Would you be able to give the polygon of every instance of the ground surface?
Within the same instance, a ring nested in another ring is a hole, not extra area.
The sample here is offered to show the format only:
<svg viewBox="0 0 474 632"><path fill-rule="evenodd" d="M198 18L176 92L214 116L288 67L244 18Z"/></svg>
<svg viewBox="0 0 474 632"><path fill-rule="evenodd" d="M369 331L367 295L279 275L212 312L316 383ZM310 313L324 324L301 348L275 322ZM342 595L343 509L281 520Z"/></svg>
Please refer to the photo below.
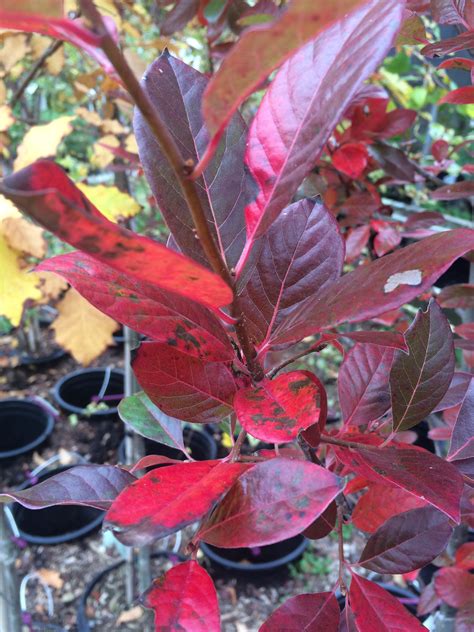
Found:
<svg viewBox="0 0 474 632"><path fill-rule="evenodd" d="M227 576L210 569L216 581L222 616L222 628L224 632L254 632L276 607L288 597L303 592L316 592L333 587L337 574L337 542L331 536L310 544L302 560L283 572L267 574L255 578ZM84 632L77 624L77 607L86 587L103 570L122 559L120 551L100 531L77 542L52 546L28 545L25 549L18 548L17 566L20 577L37 572L50 584L54 605L54 615L49 620L66 630ZM116 463L118 446L123 432L121 422L90 422L82 420L75 424L65 415L61 413L49 443L38 452L0 469L0 488L15 488L23 482L27 473L47 459L61 452L67 462L69 452L76 452L95 463ZM152 629L142 609L134 604L124 608L125 598L124 566L109 574L93 588L86 604L85 612L89 620L90 629L105 632L116 630L145 632ZM4 368L0 380L0 398L38 395L54 403L50 390L59 378L78 368L72 358L67 356L53 366ZM46 596L39 582L33 577L26 593L27 608L35 620L48 620ZM106 351L93 365L117 367L123 365L121 349L117 348ZM160 559L153 562L153 575L158 576L171 563ZM348 557L358 548L356 535L355 541L347 547ZM170 551L174 542L168 542Z"/></svg>

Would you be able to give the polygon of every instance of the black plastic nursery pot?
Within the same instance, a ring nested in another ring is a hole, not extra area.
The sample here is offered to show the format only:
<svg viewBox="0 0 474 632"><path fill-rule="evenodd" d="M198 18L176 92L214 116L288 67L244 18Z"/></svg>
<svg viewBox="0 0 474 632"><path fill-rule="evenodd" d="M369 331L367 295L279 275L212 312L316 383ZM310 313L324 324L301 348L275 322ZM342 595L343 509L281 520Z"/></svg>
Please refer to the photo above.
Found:
<svg viewBox="0 0 474 632"><path fill-rule="evenodd" d="M94 508L70 505L50 507L44 509L32 510L15 503L11 508L14 519L20 533L20 537L31 544L46 545L54 545L72 541L86 536L99 528L102 522L105 512ZM39 483L70 468L70 466L64 466L42 473L35 482ZM32 486L30 482L26 482L20 489L25 489Z"/></svg>
<svg viewBox="0 0 474 632"><path fill-rule="evenodd" d="M92 368L90 369L81 369L68 374L59 380L54 387L53 396L60 407L68 414L76 414L82 418L86 418L91 421L114 418L118 418L117 407L124 394L124 373L121 369ZM94 403L105 403L108 408L103 410L96 410L92 412L87 407Z"/></svg>
<svg viewBox="0 0 474 632"><path fill-rule="evenodd" d="M255 575L260 576L284 569L288 565L295 562L302 556L308 545L309 541L303 535L298 535L289 539L273 544L252 548L238 548L230 549L217 547L201 542L200 548L215 570L223 570L247 576Z"/></svg>
<svg viewBox="0 0 474 632"><path fill-rule="evenodd" d="M0 434L0 463L17 458L40 447L52 433L54 426L54 419L50 412L35 402L24 399L9 398L0 401L0 426L2 430Z"/></svg>
<svg viewBox="0 0 474 632"><path fill-rule="evenodd" d="M185 445L188 449L192 458L198 461L211 460L216 459L218 447L214 439L209 433L189 427L185 427L183 431L183 436ZM181 451L165 445L156 442L149 439L145 439L145 455L158 455L180 460L184 460L185 456ZM119 461L123 463L125 460L125 444L122 442L119 449Z"/></svg>
<svg viewBox="0 0 474 632"><path fill-rule="evenodd" d="M37 356L26 353L21 354L19 362L19 366L44 366L52 364L58 361L67 355L67 353L63 348L58 348L48 353Z"/></svg>

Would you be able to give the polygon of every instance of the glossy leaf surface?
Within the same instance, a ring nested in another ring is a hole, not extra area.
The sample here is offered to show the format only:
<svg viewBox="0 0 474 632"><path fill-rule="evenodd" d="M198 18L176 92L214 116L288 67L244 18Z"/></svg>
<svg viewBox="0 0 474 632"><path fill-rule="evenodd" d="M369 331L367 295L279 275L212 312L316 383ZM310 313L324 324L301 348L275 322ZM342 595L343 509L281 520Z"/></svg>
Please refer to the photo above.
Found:
<svg viewBox="0 0 474 632"><path fill-rule="evenodd" d="M410 429L426 417L442 399L449 387L453 377L455 365L453 340L450 326L440 307L435 301L431 301L426 312L419 311L414 321L405 334L410 353L396 352L390 375L390 385L393 421L393 431L398 431Z"/></svg>
<svg viewBox="0 0 474 632"><path fill-rule="evenodd" d="M394 574L406 573L425 566L444 550L453 531L448 518L444 514L430 506L415 509L395 515L382 525L369 539L359 559L359 564L374 572Z"/></svg>
<svg viewBox="0 0 474 632"><path fill-rule="evenodd" d="M235 379L227 364L220 362L206 362L188 355L165 343L151 343L143 342L137 352L132 364L137 380L150 399L167 415L186 421L201 423L211 423L217 421L231 412L232 403L237 387Z"/></svg>
<svg viewBox="0 0 474 632"><path fill-rule="evenodd" d="M372 74L390 47L402 17L402 3L397 0L370 0L307 44L287 61L277 74L265 95L250 128L246 162L260 188L258 198L246 208L247 231L249 242L265 232L290 200L304 177L320 155L329 136L364 80ZM330 12L334 17L334 3L330 4ZM306 81L297 81L303 75ZM244 63L249 67L247 55Z"/></svg>
<svg viewBox="0 0 474 632"><path fill-rule="evenodd" d="M7 502L13 500L30 509L40 509L57 505L84 505L100 509L108 509L121 491L136 480L130 473L120 467L107 465L94 465L90 464L74 467L59 473L25 490L0 494L0 501Z"/></svg>
<svg viewBox="0 0 474 632"><path fill-rule="evenodd" d="M125 544L140 546L169 535L202 518L229 489L239 477L253 465L238 463L224 463L217 461L203 461L167 466L151 471L124 490L117 498L105 517L105 526L112 529L117 538Z"/></svg>
<svg viewBox="0 0 474 632"><path fill-rule="evenodd" d="M140 392L133 395L123 398L118 407L118 412L121 419L127 426L142 436L162 444L177 448L184 451L182 423L180 420L172 418L166 415L156 406L152 402L145 393Z"/></svg>
<svg viewBox="0 0 474 632"><path fill-rule="evenodd" d="M201 204L213 237L229 267L235 266L241 254L245 241L244 207L256 196L256 188L244 165L247 129L241 116L236 114L226 131L211 163L196 183ZM196 164L207 146L209 137L201 115L201 100L208 81L205 76L190 66L164 52L148 69L142 81L142 86L178 144L184 160L191 160ZM181 251L207 267L207 261L199 241L195 236L194 224L181 188L164 154L141 113L136 109L134 123L140 157L147 178L160 209Z"/></svg>
<svg viewBox="0 0 474 632"><path fill-rule="evenodd" d="M285 323L285 328L275 332L274 343L297 340L323 329L333 327L344 322L357 322L368 319L398 307L411 300L431 286L442 273L459 257L474 248L474 230L466 229L458 229L437 234L381 258L344 275L329 287L304 301Z"/></svg>
<svg viewBox="0 0 474 632"><path fill-rule="evenodd" d="M402 603L381 587L353 572L349 595L349 600L354 616L356 625L359 632L408 632L420 632L427 629L413 616L409 613Z"/></svg>
<svg viewBox="0 0 474 632"><path fill-rule="evenodd" d="M226 333L218 319L204 307L189 300L144 281L135 279L125 272L119 272L89 255L78 251L54 257L43 262L35 269L53 272L64 278L91 304L115 320L128 326L135 331L160 342L167 342L183 353L209 360L232 360L233 350Z"/></svg>
<svg viewBox="0 0 474 632"><path fill-rule="evenodd" d="M374 449L365 448L361 445L359 449L336 448L337 457L356 473L374 482L389 483L398 486L417 497L429 503L452 518L455 522L459 522L460 512L460 499L463 488L463 482L461 477L454 466L447 462L423 449L412 446L389 446L384 448Z"/></svg>
<svg viewBox="0 0 474 632"><path fill-rule="evenodd" d="M335 0L330 7L320 0L296 0L278 19L270 24L255 26L244 33L225 60L206 91L203 107L205 117L213 134L218 133L239 106L271 72L294 52L328 25L342 17L358 5L359 0Z"/></svg>
<svg viewBox="0 0 474 632"><path fill-rule="evenodd" d="M353 512L352 517L353 524L359 529L369 533L373 533L383 525L386 521L400 513L426 506L426 502L399 487L395 487L379 484L381 483L371 483L368 489L358 500ZM380 501L383 497L383 503Z"/></svg>
<svg viewBox="0 0 474 632"><path fill-rule="evenodd" d="M215 307L226 305L232 300L232 291L218 276L189 259L148 238L136 234L109 221L93 207L60 167L51 161L41 160L5 179L0 185L0 191L11 200L24 212L58 237L118 271L194 300Z"/></svg>
<svg viewBox="0 0 474 632"><path fill-rule="evenodd" d="M234 409L243 428L253 436L263 441L274 443L282 443L291 441L296 438L299 432L318 422L320 414L319 399L319 388L312 375L309 371L296 371L280 375L272 380L264 379L255 386L251 386L237 391L234 401Z"/></svg>
<svg viewBox="0 0 474 632"><path fill-rule="evenodd" d="M161 577L155 580L142 597L142 602L145 607L153 609L155 614L155 632L168 632L182 630L187 630L195 632L220 632L220 620L217 593L209 574L196 561L192 560L174 566Z"/></svg>
<svg viewBox="0 0 474 632"><path fill-rule="evenodd" d="M286 600L281 606L274 611L264 624L260 627L259 632L317 632L322 630L329 632L337 632L339 627L340 613L337 599L331 591L322 593L301 594Z"/></svg>
<svg viewBox="0 0 474 632"><path fill-rule="evenodd" d="M379 418L390 409L390 394L388 378L394 355L394 349L371 344L356 344L346 355L339 371L338 384L339 401L343 417L344 425L358 426L366 424Z"/></svg>
<svg viewBox="0 0 474 632"><path fill-rule="evenodd" d="M279 325L283 326L286 319L309 294L317 292L328 286L341 275L344 258L344 243L335 220L331 213L322 205L309 200L301 200L287 207L270 228L262 239L261 253L249 281L245 287L241 299L246 321L251 335L255 342L261 345L270 338L272 330Z"/></svg>
<svg viewBox="0 0 474 632"><path fill-rule="evenodd" d="M261 546L289 538L300 533L322 513L341 490L340 479L327 470L310 462L276 458L262 463L258 463L248 472L244 474L219 504L211 516L202 526L196 537L216 546L228 548Z"/></svg>

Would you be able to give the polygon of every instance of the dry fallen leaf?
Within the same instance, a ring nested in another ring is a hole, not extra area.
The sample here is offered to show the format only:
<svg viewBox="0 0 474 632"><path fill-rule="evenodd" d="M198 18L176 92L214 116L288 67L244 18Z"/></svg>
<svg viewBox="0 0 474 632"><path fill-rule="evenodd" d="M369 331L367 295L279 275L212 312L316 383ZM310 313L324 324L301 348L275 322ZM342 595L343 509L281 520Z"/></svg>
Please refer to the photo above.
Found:
<svg viewBox="0 0 474 632"><path fill-rule="evenodd" d="M0 231L3 235L11 248L30 255L37 258L41 258L45 256L47 249L47 244L43 234L43 229L22 217L8 217L0 222Z"/></svg>
<svg viewBox="0 0 474 632"><path fill-rule="evenodd" d="M67 282L57 275L50 272L41 271L36 273L40 280L39 287L42 293L41 303L48 303L52 300L57 298L68 286Z"/></svg>
<svg viewBox="0 0 474 632"><path fill-rule="evenodd" d="M58 590L60 590L63 586L64 582L59 572L51 569L41 568L36 571L40 578L49 586Z"/></svg>
<svg viewBox="0 0 474 632"><path fill-rule="evenodd" d="M122 612L119 616L116 622L117 627L123 623L128 623L137 620L141 618L144 612L142 606L136 606L128 610Z"/></svg>
<svg viewBox="0 0 474 632"><path fill-rule="evenodd" d="M109 345L113 344L113 333L117 328L117 323L91 305L74 289L70 288L66 295L56 306L59 314L52 325L57 343L72 354L75 360L86 366L103 352Z"/></svg>
<svg viewBox="0 0 474 632"><path fill-rule="evenodd" d="M103 185L91 186L83 184L76 185L96 207L110 220L115 222L120 218L127 218L132 216L139 212L140 208L139 204L129 195L120 191L116 186L107 186Z"/></svg>
<svg viewBox="0 0 474 632"><path fill-rule="evenodd" d="M28 50L27 36L23 34L19 34L10 32L7 32L2 34L0 43L3 42L3 46L0 50L0 64L4 69L6 73L9 73L12 68L21 60L25 57ZM3 8L3 2L2 4L2 10Z"/></svg>
<svg viewBox="0 0 474 632"><path fill-rule="evenodd" d="M118 139L113 135L109 134L100 138L94 145L94 150L91 158L91 162L95 167L104 168L111 164L114 159L114 154L106 146L114 147L118 147L120 144Z"/></svg>
<svg viewBox="0 0 474 632"><path fill-rule="evenodd" d="M12 124L13 124L15 120L12 114L11 109L8 105L2 105L0 108L0 131L7 131Z"/></svg>
<svg viewBox="0 0 474 632"><path fill-rule="evenodd" d="M71 121L76 117L72 116L64 116L56 119L47 124L34 126L26 133L18 148L17 157L14 163L14 171L24 168L38 159L55 155L58 147L64 137L72 131Z"/></svg>

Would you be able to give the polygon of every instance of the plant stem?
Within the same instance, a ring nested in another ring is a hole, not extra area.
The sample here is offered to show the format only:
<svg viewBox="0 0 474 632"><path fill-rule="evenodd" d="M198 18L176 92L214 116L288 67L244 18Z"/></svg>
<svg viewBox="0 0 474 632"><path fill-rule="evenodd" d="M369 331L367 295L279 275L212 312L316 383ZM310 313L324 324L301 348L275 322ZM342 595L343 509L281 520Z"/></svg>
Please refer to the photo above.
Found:
<svg viewBox="0 0 474 632"><path fill-rule="evenodd" d="M197 192L195 184L188 177L193 165L186 164L173 137L159 115L148 96L141 86L135 75L107 29L99 12L96 8L92 0L80 0L80 4L83 14L91 24L95 33L100 39L100 46L114 67L118 75L151 129L170 165L181 187L192 217L200 241L207 258L213 270L227 283L232 287L232 278L210 232Z"/></svg>
<svg viewBox="0 0 474 632"><path fill-rule="evenodd" d="M377 446L355 442L342 440L328 435L322 434L321 437L321 442L325 443L339 446L354 449L358 449L379 450L381 446Z"/></svg>
<svg viewBox="0 0 474 632"><path fill-rule="evenodd" d="M100 39L100 46L113 66L133 100L147 122L169 163L181 187L195 226L197 235L212 269L234 290L235 283L209 229L208 223L198 196L196 185L190 177L193 165L186 164L173 137L141 85L105 26L101 15L96 8L92 0L80 0L81 11L91 25L95 33ZM236 321L236 332L249 369L254 379L259 382L264 376L263 370L256 358L256 352L251 342L243 320L239 299L235 296L231 312Z"/></svg>
<svg viewBox="0 0 474 632"><path fill-rule="evenodd" d="M245 440L247 436L247 432L243 429L242 428L237 439L232 449L231 456L231 462L233 462L237 461L240 455L240 451L243 443Z"/></svg>
<svg viewBox="0 0 474 632"><path fill-rule="evenodd" d="M10 103L10 107L13 108L23 95L28 86L37 74L47 59L63 46L63 40L57 40L51 44L39 58L31 68L18 87L11 99Z"/></svg>
<svg viewBox="0 0 474 632"><path fill-rule="evenodd" d="M276 367L269 372L268 377L272 378L284 368L290 364L314 352L319 352L326 348L327 344L325 343L316 343L308 348L296 354L290 358L286 360Z"/></svg>

